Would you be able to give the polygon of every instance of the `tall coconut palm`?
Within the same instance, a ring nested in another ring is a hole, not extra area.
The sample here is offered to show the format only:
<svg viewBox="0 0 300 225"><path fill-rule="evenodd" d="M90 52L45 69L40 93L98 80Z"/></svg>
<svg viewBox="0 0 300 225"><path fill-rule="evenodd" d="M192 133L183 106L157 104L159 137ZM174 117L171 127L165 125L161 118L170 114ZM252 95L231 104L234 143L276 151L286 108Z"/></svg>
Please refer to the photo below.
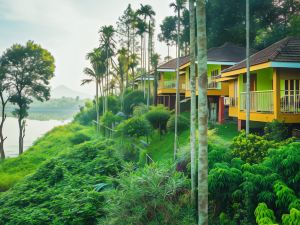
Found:
<svg viewBox="0 0 300 225"><path fill-rule="evenodd" d="M197 31L198 63L198 225L208 225L208 183L207 179L208 175L208 157L207 153L208 147L208 137L207 133L208 117L207 92L207 47L206 24L206 0L197 0L196 13L197 19Z"/></svg>
<svg viewBox="0 0 300 225"><path fill-rule="evenodd" d="M132 72L132 89L134 89L135 79L135 68L137 67L138 63L138 58L137 54L134 53L130 55L130 58L129 65L128 65Z"/></svg>
<svg viewBox="0 0 300 225"><path fill-rule="evenodd" d="M151 26L154 19L153 18L156 14L153 9L152 6L148 5L145 5L141 4L140 9L137 10L137 14L143 17L144 17L144 22L147 23L147 17L148 19L148 64L147 62L148 68L148 82L147 101L147 106L149 109L150 99L150 91L149 84L150 74L151 56L152 41L151 40L152 33L152 28Z"/></svg>
<svg viewBox="0 0 300 225"><path fill-rule="evenodd" d="M154 70L154 105L157 106L157 97L158 81L158 75L157 73L158 65L160 57L158 54L153 54L151 60L152 66Z"/></svg>
<svg viewBox="0 0 300 225"><path fill-rule="evenodd" d="M140 51L140 57L141 71L143 89L144 95L144 99L146 95L145 88L145 65L144 54L145 50L144 45L144 36L147 30L147 25L144 20L140 19L138 20L137 29L137 33L140 37L141 46Z"/></svg>
<svg viewBox="0 0 300 225"><path fill-rule="evenodd" d="M195 71L196 49L196 43L195 20L195 0L189 0L190 22L190 74L190 78L191 100L191 106L190 129L190 143L191 153L190 151L191 157L191 199L192 205L195 206L196 204L196 76Z"/></svg>
<svg viewBox="0 0 300 225"><path fill-rule="evenodd" d="M110 25L111 26L102 26L99 31L100 35L100 46L105 52L106 57L105 58L106 63L106 67L105 90L105 112L109 111L108 110L108 104L109 86L109 73L110 61L114 53L115 48L116 48L114 39L115 31L114 27Z"/></svg>
<svg viewBox="0 0 300 225"><path fill-rule="evenodd" d="M176 72L177 70L176 77L176 94L175 113L175 118L174 145L174 159L176 159L178 144L178 119L180 112L180 100L179 87L180 73L179 69L180 65L180 33L181 11L184 7L186 0L176 0L176 2L170 4L170 7L174 8L175 13L177 13L177 67Z"/></svg>
<svg viewBox="0 0 300 225"><path fill-rule="evenodd" d="M249 37L250 27L249 23L250 18L249 20L249 0L246 0L246 61L247 73L246 78L247 76L246 91L246 135L250 134L249 133L250 121L250 67L249 50L249 44L250 46Z"/></svg>
<svg viewBox="0 0 300 225"><path fill-rule="evenodd" d="M106 69L106 67L102 60L103 56L101 51L100 48L95 48L92 52L88 53L86 57L90 62L91 66L91 68L85 67L83 73L89 77L87 78L82 80L81 86L92 82L95 82L96 86L95 97L95 102L97 126L97 133L99 130L99 88L101 81L102 78L105 73Z"/></svg>

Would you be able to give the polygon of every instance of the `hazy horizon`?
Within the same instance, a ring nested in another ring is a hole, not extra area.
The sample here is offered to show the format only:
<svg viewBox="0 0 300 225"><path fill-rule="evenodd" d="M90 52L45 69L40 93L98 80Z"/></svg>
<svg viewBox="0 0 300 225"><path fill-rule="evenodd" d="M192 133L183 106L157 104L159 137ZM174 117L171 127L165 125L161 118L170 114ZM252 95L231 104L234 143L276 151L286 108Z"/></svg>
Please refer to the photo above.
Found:
<svg viewBox="0 0 300 225"><path fill-rule="evenodd" d="M52 89L62 85L74 90L85 93L92 96L94 92L94 86L80 86L81 79L85 78L82 72L84 67L89 65L85 58L86 53L98 45L98 31L101 26L106 25L115 25L118 19L118 17L122 15L128 4L132 5L133 9L137 9L142 4L150 4L155 9L156 15L155 50L164 58L167 54L167 46L163 43L157 42L157 34L161 31L159 26L165 16L174 14L173 10L169 6L172 0L163 1L159 0L112 0L108 2L101 0L88 0L84 1L76 0L54 0L50 1L44 0L0 0L0 55L6 49L16 43L25 44L27 40L32 40L39 44L51 52L55 59L56 68L55 75L51 82ZM172 56L175 57L174 47L171 52Z"/></svg>

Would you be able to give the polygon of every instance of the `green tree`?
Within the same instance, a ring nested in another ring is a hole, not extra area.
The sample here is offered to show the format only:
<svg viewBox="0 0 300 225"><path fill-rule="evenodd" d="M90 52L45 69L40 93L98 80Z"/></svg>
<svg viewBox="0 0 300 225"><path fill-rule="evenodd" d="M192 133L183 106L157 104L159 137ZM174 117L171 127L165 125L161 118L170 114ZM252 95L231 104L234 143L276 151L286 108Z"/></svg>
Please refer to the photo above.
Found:
<svg viewBox="0 0 300 225"><path fill-rule="evenodd" d="M174 159L176 159L178 144L178 136L177 129L178 117L180 113L180 102L179 85L180 73L179 69L180 63L180 32L181 14L181 10L184 9L185 0L176 0L175 2L170 4L170 7L174 8L174 10L177 15L177 35L176 33L177 39L177 53L176 80L176 91L175 110L175 123L174 142Z"/></svg>
<svg viewBox="0 0 300 225"><path fill-rule="evenodd" d="M109 94L110 72L110 68L112 57L114 56L115 52L115 48L116 48L114 39L115 31L114 27L110 25L108 26L102 26L99 31L100 37L100 47L105 53L106 70L105 83L105 88L102 88L106 91L104 91L105 95L105 112L109 111L108 110L108 101L107 99Z"/></svg>
<svg viewBox="0 0 300 225"><path fill-rule="evenodd" d="M1 57L0 60L0 94L1 106L0 104L1 109L1 113L0 130L0 153L1 159L5 159L4 143L7 137L5 137L3 133L3 129L6 118L6 116L5 109L10 97L9 95L9 91L11 86L9 82L7 82L7 75L1 63Z"/></svg>
<svg viewBox="0 0 300 225"><path fill-rule="evenodd" d="M26 123L25 119L28 115L29 104L35 99L39 101L44 101L50 99L50 90L49 81L54 75L55 66L53 56L47 50L43 49L40 45L36 44L32 41L28 41L25 45L16 44L7 50L2 57L2 64L7 74L8 81L15 87L12 91L10 102L18 107L14 110L13 114L18 117L19 133L19 154L23 154L23 141L25 134L25 127Z"/></svg>
<svg viewBox="0 0 300 225"><path fill-rule="evenodd" d="M191 163L191 197L192 205L196 207L196 66L195 62L196 60L196 38L195 23L196 19L195 14L195 1L193 0L189 0L189 8L190 14L189 12L190 17L189 22L190 20L190 56L191 58L190 63L191 61L190 70L190 77L191 99L191 111L190 131Z"/></svg>
<svg viewBox="0 0 300 225"><path fill-rule="evenodd" d="M130 55L129 66L130 70L131 68L132 74L131 74L132 76L132 89L134 89L135 81L135 70L138 65L138 58L137 54L134 53Z"/></svg>
<svg viewBox="0 0 300 225"><path fill-rule="evenodd" d="M157 106L157 98L158 82L158 65L160 56L157 54L153 54L151 59L151 63L154 70L154 98L154 105Z"/></svg>
<svg viewBox="0 0 300 225"><path fill-rule="evenodd" d="M198 62L198 146L199 144L198 153L199 153L198 160L198 225L208 225L208 179L207 181L208 173L208 157L207 153L208 147L208 137L207 132L208 126L208 116L207 93L207 47L206 24L206 0L197 0L196 12L197 30Z"/></svg>
<svg viewBox="0 0 300 225"><path fill-rule="evenodd" d="M86 57L89 61L90 59L91 68L86 67L83 72L88 78L82 80L81 86L92 82L95 82L96 86L95 101L95 105L97 117L96 119L97 125L97 133L99 130L99 88L100 90L100 94L102 91L101 86L100 84L106 70L106 66L103 62L103 53L100 48L95 48L92 52L88 53Z"/></svg>
<svg viewBox="0 0 300 225"><path fill-rule="evenodd" d="M154 17L156 14L151 5L142 5L141 3L140 9L137 10L137 14L143 17L146 24L147 19L148 17L148 81L147 100L147 106L149 109L150 99L150 83L149 81L151 60L152 48L152 39L151 41L152 33L152 24L154 20Z"/></svg>
<svg viewBox="0 0 300 225"><path fill-rule="evenodd" d="M159 41L167 43L166 44L168 49L168 53L167 58L169 61L170 57L170 45L171 47L174 43L175 38L176 40L176 17L172 16L168 16L166 17L165 17L161 25L160 26L161 32L158 36Z"/></svg>

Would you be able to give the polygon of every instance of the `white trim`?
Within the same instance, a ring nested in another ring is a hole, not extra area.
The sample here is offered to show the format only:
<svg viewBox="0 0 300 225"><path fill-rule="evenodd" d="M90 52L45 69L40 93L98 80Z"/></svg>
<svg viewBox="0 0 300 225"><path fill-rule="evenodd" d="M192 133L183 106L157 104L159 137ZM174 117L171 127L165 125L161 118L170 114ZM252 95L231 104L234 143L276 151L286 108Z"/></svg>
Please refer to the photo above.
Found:
<svg viewBox="0 0 300 225"><path fill-rule="evenodd" d="M161 72L176 72L176 70L174 69L159 69L156 71Z"/></svg>
<svg viewBox="0 0 300 225"><path fill-rule="evenodd" d="M300 68L300 62L271 62L271 67L278 68L278 67L285 68Z"/></svg>
<svg viewBox="0 0 300 225"><path fill-rule="evenodd" d="M215 61L207 61L208 66L209 64L212 65L225 65L232 66L238 63L236 62L229 62ZM198 64L198 61L195 61L196 64Z"/></svg>

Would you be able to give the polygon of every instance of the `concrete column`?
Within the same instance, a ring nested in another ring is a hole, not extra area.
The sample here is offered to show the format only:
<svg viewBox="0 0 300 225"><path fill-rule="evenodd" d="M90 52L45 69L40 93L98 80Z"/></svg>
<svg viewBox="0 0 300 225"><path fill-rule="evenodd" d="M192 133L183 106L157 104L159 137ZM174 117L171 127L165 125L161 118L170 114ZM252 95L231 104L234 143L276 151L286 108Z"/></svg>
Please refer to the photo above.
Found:
<svg viewBox="0 0 300 225"><path fill-rule="evenodd" d="M225 113L224 107L225 109L224 102L224 97L220 96L218 100L218 122L219 124L223 124L225 121L225 117L224 113Z"/></svg>

